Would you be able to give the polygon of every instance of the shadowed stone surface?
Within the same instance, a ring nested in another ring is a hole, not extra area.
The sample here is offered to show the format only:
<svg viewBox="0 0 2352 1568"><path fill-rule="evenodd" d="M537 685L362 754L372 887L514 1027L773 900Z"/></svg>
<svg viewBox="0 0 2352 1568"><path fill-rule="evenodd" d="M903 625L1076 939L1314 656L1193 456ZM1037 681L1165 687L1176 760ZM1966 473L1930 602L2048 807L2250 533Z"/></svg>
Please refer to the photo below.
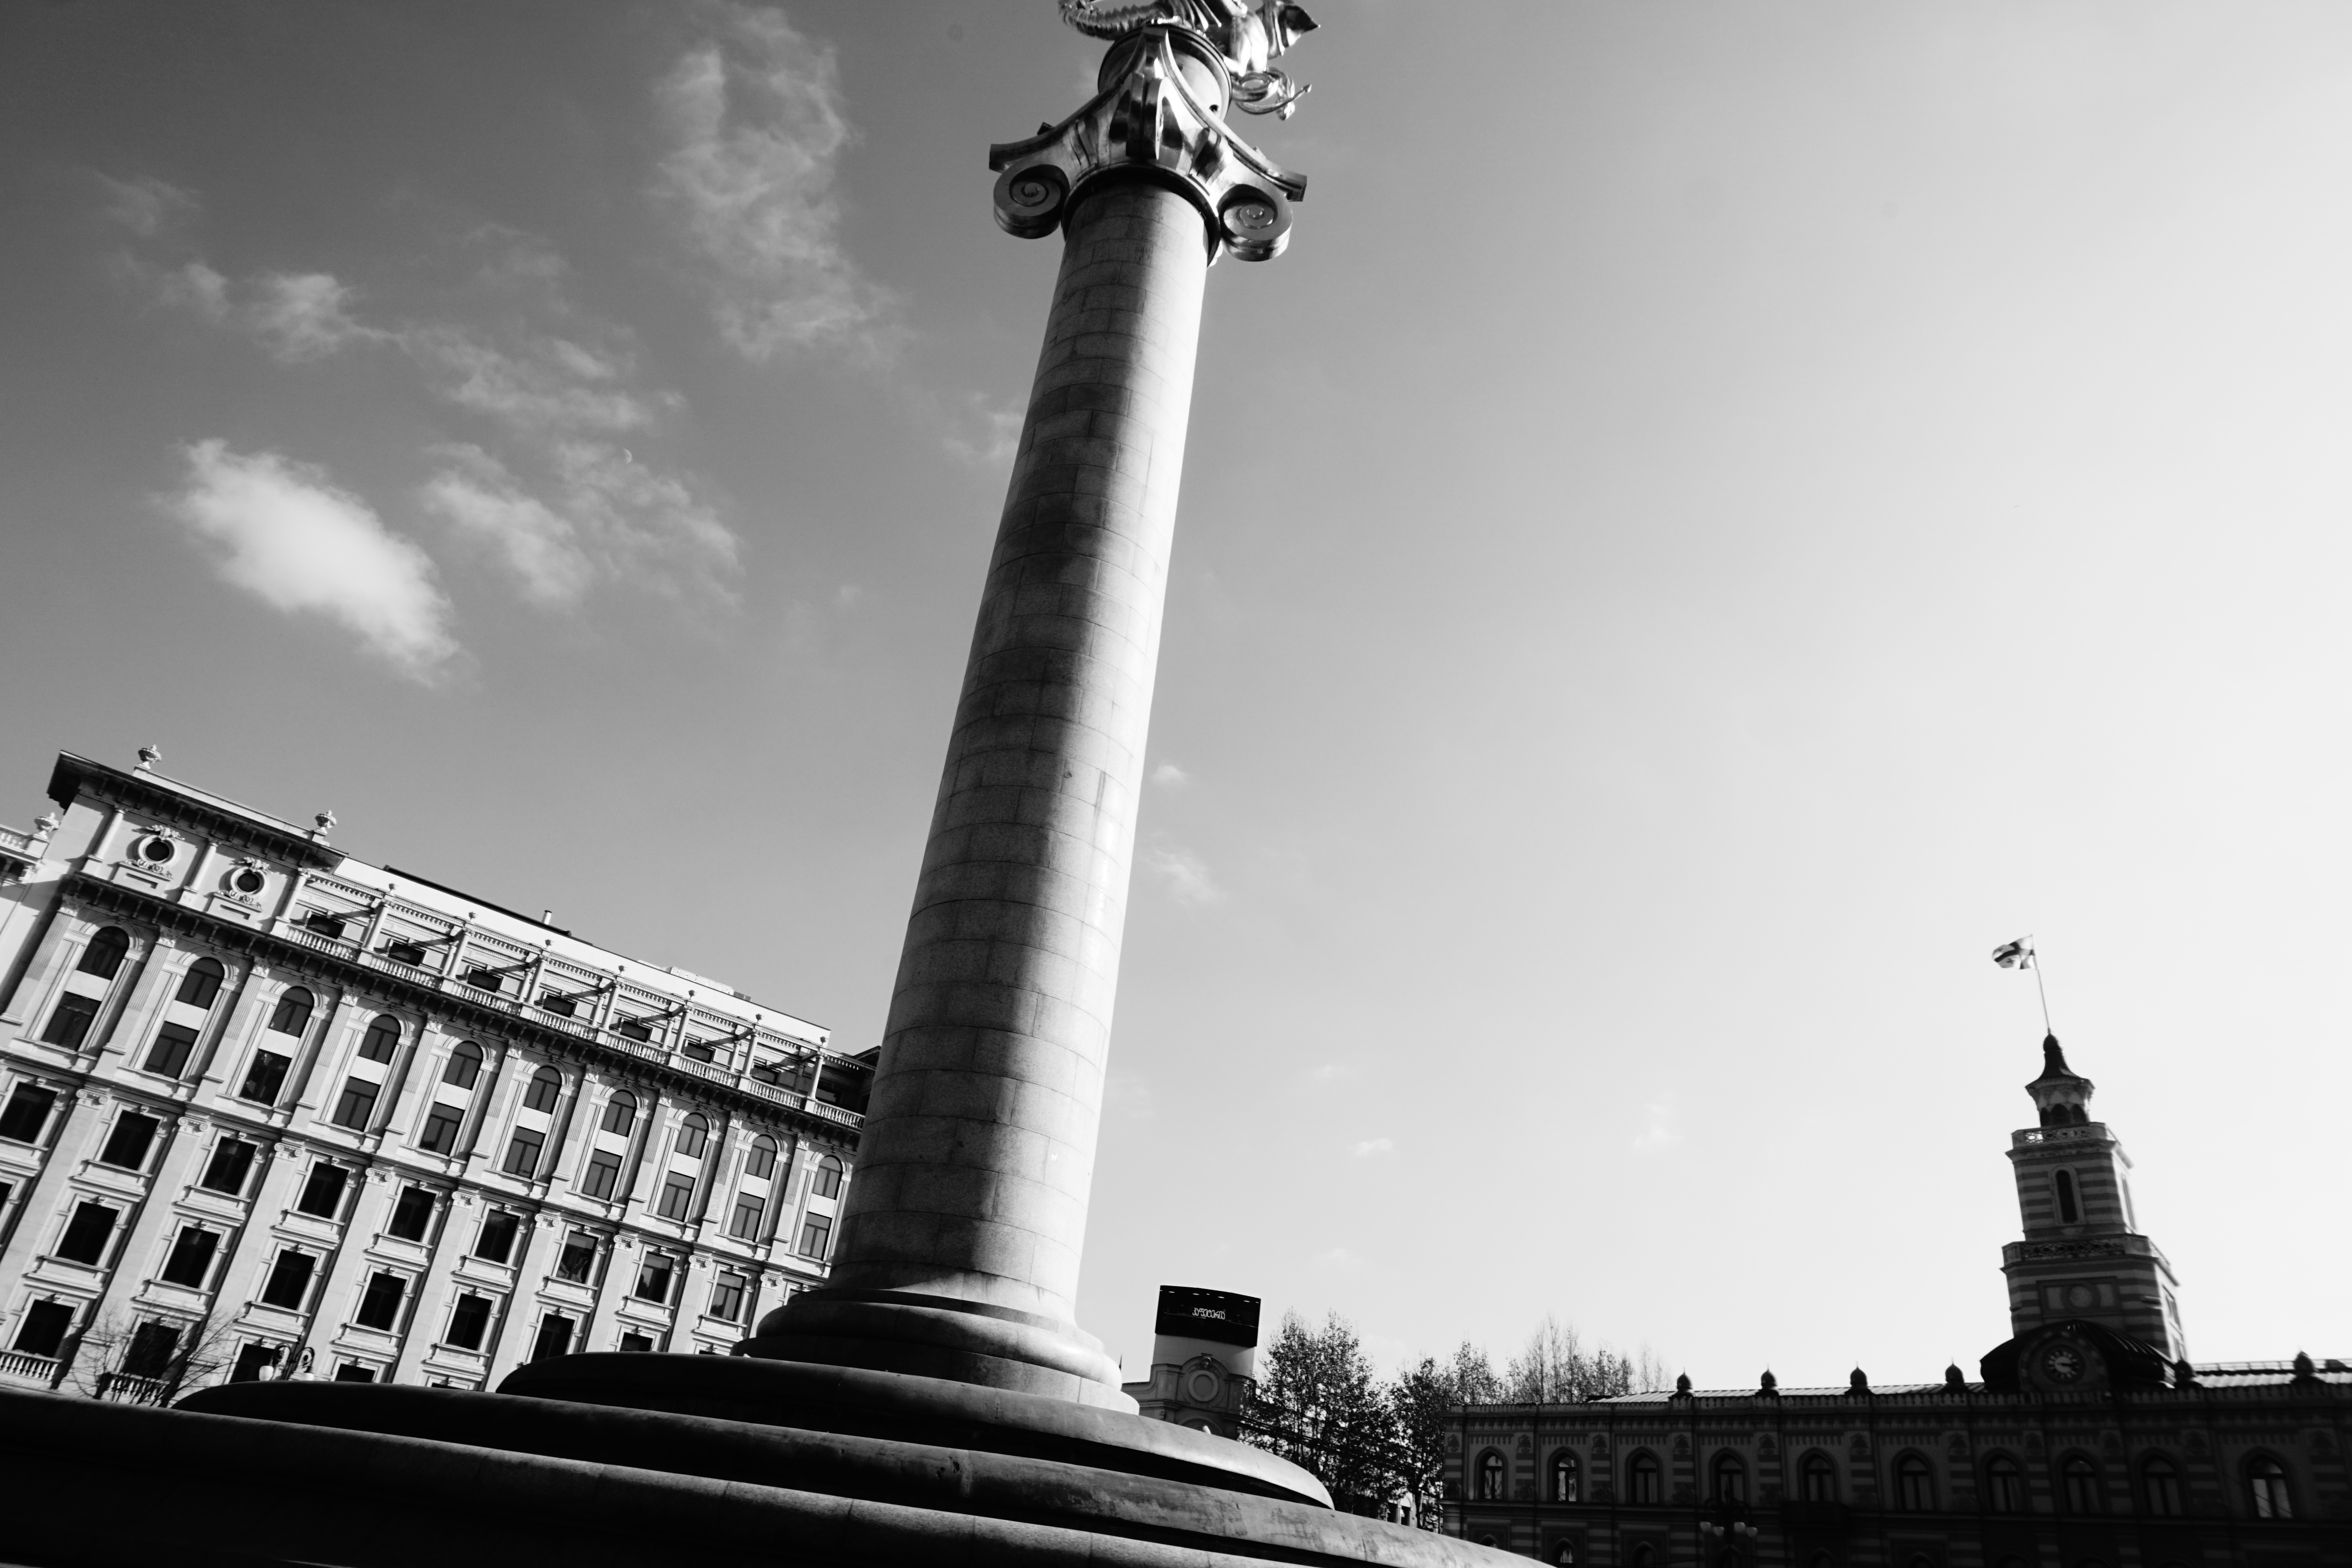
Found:
<svg viewBox="0 0 2352 1568"><path fill-rule="evenodd" d="M797 1299L763 1323L751 1353L959 1377L1129 1408L1113 1363L1071 1321L1095 1155L1208 250L1202 213L1176 191L1136 181L1093 193L1072 214L1045 339L985 585L829 1287ZM925 1337L992 1358L956 1369L910 1348ZM1066 1391L1010 1363L1027 1363L1105 1386ZM831 1304L854 1298L867 1305L864 1340ZM925 1328L895 1334L878 1326L887 1310L919 1315Z"/></svg>

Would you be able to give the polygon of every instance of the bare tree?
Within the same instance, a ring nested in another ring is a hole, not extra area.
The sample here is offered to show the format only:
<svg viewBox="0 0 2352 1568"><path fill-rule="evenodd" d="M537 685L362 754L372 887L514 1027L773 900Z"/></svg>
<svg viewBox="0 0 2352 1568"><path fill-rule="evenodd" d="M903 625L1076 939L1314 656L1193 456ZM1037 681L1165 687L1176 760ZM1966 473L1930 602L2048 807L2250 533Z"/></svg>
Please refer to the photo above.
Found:
<svg viewBox="0 0 2352 1568"><path fill-rule="evenodd" d="M209 1318L178 1324L161 1320L135 1321L118 1310L82 1331L63 1358L68 1367L65 1381L76 1391L90 1397L142 1405L167 1405L187 1387L201 1384L233 1357L237 1341L229 1324L213 1325Z"/></svg>

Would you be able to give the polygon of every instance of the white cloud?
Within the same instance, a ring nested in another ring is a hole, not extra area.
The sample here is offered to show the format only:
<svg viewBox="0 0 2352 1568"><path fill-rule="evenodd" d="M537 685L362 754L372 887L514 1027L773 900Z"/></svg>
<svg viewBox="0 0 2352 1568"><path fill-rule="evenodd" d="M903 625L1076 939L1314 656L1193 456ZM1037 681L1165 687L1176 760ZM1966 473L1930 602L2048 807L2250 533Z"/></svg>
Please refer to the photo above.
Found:
<svg viewBox="0 0 2352 1568"><path fill-rule="evenodd" d="M950 416L950 427L943 441L950 455L981 468L993 470L1008 468L1016 452L1025 413L1020 406L999 405L976 393L968 397L961 408Z"/></svg>
<svg viewBox="0 0 2352 1568"><path fill-rule="evenodd" d="M1156 1118L1155 1095L1149 1080L1138 1075L1113 1071L1106 1078L1106 1108L1123 1121L1150 1121Z"/></svg>
<svg viewBox="0 0 2352 1568"><path fill-rule="evenodd" d="M473 275L472 298L489 300L485 319L370 322L358 314L358 290L330 272L267 272L233 281L197 257L171 268L132 253L121 258L131 275L161 301L254 339L282 363L314 361L359 346L405 355L434 395L478 422L477 438L431 448L436 468L419 490L424 506L505 570L527 602L547 608L576 607L597 584L625 583L709 606L732 604L741 544L688 477L663 471L614 438L657 440L664 418L684 405L676 393L643 385L625 331L576 311L562 291L568 269L561 258L530 237L502 228L477 231L464 243L483 258ZM194 199L110 182L124 226L145 237L160 226L146 216Z"/></svg>
<svg viewBox="0 0 2352 1568"><path fill-rule="evenodd" d="M1197 854L1179 847L1162 845L1144 847L1139 857L1148 872L1159 879L1177 903L1190 907L1201 907L1222 901L1227 895L1215 882L1205 862Z"/></svg>
<svg viewBox="0 0 2352 1568"><path fill-rule="evenodd" d="M1396 1146L1391 1139L1382 1137L1356 1142L1352 1147L1352 1155L1359 1159L1393 1152Z"/></svg>
<svg viewBox="0 0 2352 1568"><path fill-rule="evenodd" d="M760 361L788 350L831 346L882 347L888 305L882 292L859 274L843 248L835 182L840 155L852 138L833 51L804 39L779 11L739 4L718 4L705 9L716 20L715 36L688 50L657 85L655 100L669 150L659 164L655 194L683 216L686 237L700 263L719 331L740 353Z"/></svg>
<svg viewBox="0 0 2352 1568"><path fill-rule="evenodd" d="M596 569L579 546L575 527L517 485L505 468L478 447L464 446L442 449L449 463L423 488L422 500L426 508L447 520L461 538L490 549L512 573L526 598L541 605L574 604L593 584Z"/></svg>
<svg viewBox="0 0 2352 1568"><path fill-rule="evenodd" d="M1653 1101L1644 1106L1644 1123L1642 1131L1633 1141L1632 1147L1641 1152L1655 1152L1684 1142L1683 1134L1676 1129L1675 1107L1668 1101Z"/></svg>
<svg viewBox="0 0 2352 1568"><path fill-rule="evenodd" d="M478 447L455 446L437 449L445 466L424 488L424 503L473 543L488 546L513 575L527 598L544 605L575 605L597 581L627 581L677 597L731 603L730 581L740 569L739 541L683 481L646 469L625 448L596 441L563 441L544 455L554 505L533 494L499 461Z"/></svg>
<svg viewBox="0 0 2352 1568"><path fill-rule="evenodd" d="M1191 775L1184 770L1171 762L1163 762L1149 774L1151 783L1164 788L1180 789L1191 782Z"/></svg>
<svg viewBox="0 0 2352 1568"><path fill-rule="evenodd" d="M224 550L217 565L223 578L283 612L322 615L356 635L363 647L413 679L430 683L442 676L459 648L449 630L451 606L435 582L432 563L415 544L390 531L362 500L331 485L322 470L268 452L232 453L217 439L184 447L189 471L184 486L166 504L196 535Z"/></svg>
<svg viewBox="0 0 2352 1568"><path fill-rule="evenodd" d="M275 356L289 362L321 358L352 342L390 339L394 334L362 325L346 309L354 292L333 275L320 273L293 274L275 273L257 279L244 311L247 323L262 339Z"/></svg>
<svg viewBox="0 0 2352 1568"><path fill-rule="evenodd" d="M107 194L108 216L134 236L150 240L194 216L201 205L194 194L152 175L121 182L101 174L96 177Z"/></svg>

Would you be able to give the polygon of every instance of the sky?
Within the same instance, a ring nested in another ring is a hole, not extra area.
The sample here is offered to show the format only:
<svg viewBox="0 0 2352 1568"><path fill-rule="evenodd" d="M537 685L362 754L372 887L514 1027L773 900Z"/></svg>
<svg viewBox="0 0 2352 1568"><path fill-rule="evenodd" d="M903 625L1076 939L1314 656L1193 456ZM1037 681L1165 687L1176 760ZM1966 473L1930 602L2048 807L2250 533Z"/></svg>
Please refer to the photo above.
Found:
<svg viewBox="0 0 2352 1568"><path fill-rule="evenodd" d="M1285 62L1316 89L1294 119L1245 132L1311 184L1284 258L1212 270L1079 1317L1138 1369L1160 1283L1228 1289L1351 1321L1386 1366L1473 1340L1504 1357L1548 1312L1713 1387L1937 1378L2009 1336L1998 1250L2019 1228L2005 1152L2041 1060L2034 982L1987 955L2033 932L2058 1032L2133 1159L2139 1218L2178 1269L2190 1352L2200 1362L2352 1354L2347 1142L2352 762L2352 9L2321 4L1318 3L1320 28ZM717 976L861 1049L877 1043L1055 255L994 229L985 152L1083 102L1097 54L1040 0L70 4L0 13L0 822L29 826L58 750L127 765L152 742L166 773L292 819L333 808L341 847L537 910L625 953Z"/></svg>

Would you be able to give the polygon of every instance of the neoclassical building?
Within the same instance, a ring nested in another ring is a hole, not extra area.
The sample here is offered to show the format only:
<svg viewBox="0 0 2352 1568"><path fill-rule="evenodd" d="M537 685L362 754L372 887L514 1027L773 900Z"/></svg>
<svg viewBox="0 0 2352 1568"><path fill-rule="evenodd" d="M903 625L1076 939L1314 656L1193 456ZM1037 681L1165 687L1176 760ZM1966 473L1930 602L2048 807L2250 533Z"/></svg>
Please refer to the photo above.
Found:
<svg viewBox="0 0 2352 1568"><path fill-rule="evenodd" d="M161 775L145 751L135 771L61 755L48 786L58 809L31 833L0 829L0 1382L151 1401L217 1381L292 1376L488 1388L523 1362L579 1350L729 1351L763 1311L824 1277L872 1062L830 1053L826 1031L706 978L632 960L416 874L354 860L329 845L330 813L307 830Z"/></svg>
<svg viewBox="0 0 2352 1568"><path fill-rule="evenodd" d="M2013 1133L2010 1147L2024 1233L2003 1252L2013 1336L1983 1356L1975 1380L1951 1366L1941 1382L1874 1387L1858 1369L1845 1388L1780 1389L1768 1371L1752 1390L1648 1392L1577 1405L1464 1406L1448 1438L1447 1530L1550 1563L1612 1568L2334 1568L2352 1563L2352 1370L2340 1360L2199 1365L2187 1353L2173 1270L2139 1226L2121 1142L2086 1110L2094 1085L2069 1068L2054 1037L2031 1085L2038 1124Z"/></svg>

